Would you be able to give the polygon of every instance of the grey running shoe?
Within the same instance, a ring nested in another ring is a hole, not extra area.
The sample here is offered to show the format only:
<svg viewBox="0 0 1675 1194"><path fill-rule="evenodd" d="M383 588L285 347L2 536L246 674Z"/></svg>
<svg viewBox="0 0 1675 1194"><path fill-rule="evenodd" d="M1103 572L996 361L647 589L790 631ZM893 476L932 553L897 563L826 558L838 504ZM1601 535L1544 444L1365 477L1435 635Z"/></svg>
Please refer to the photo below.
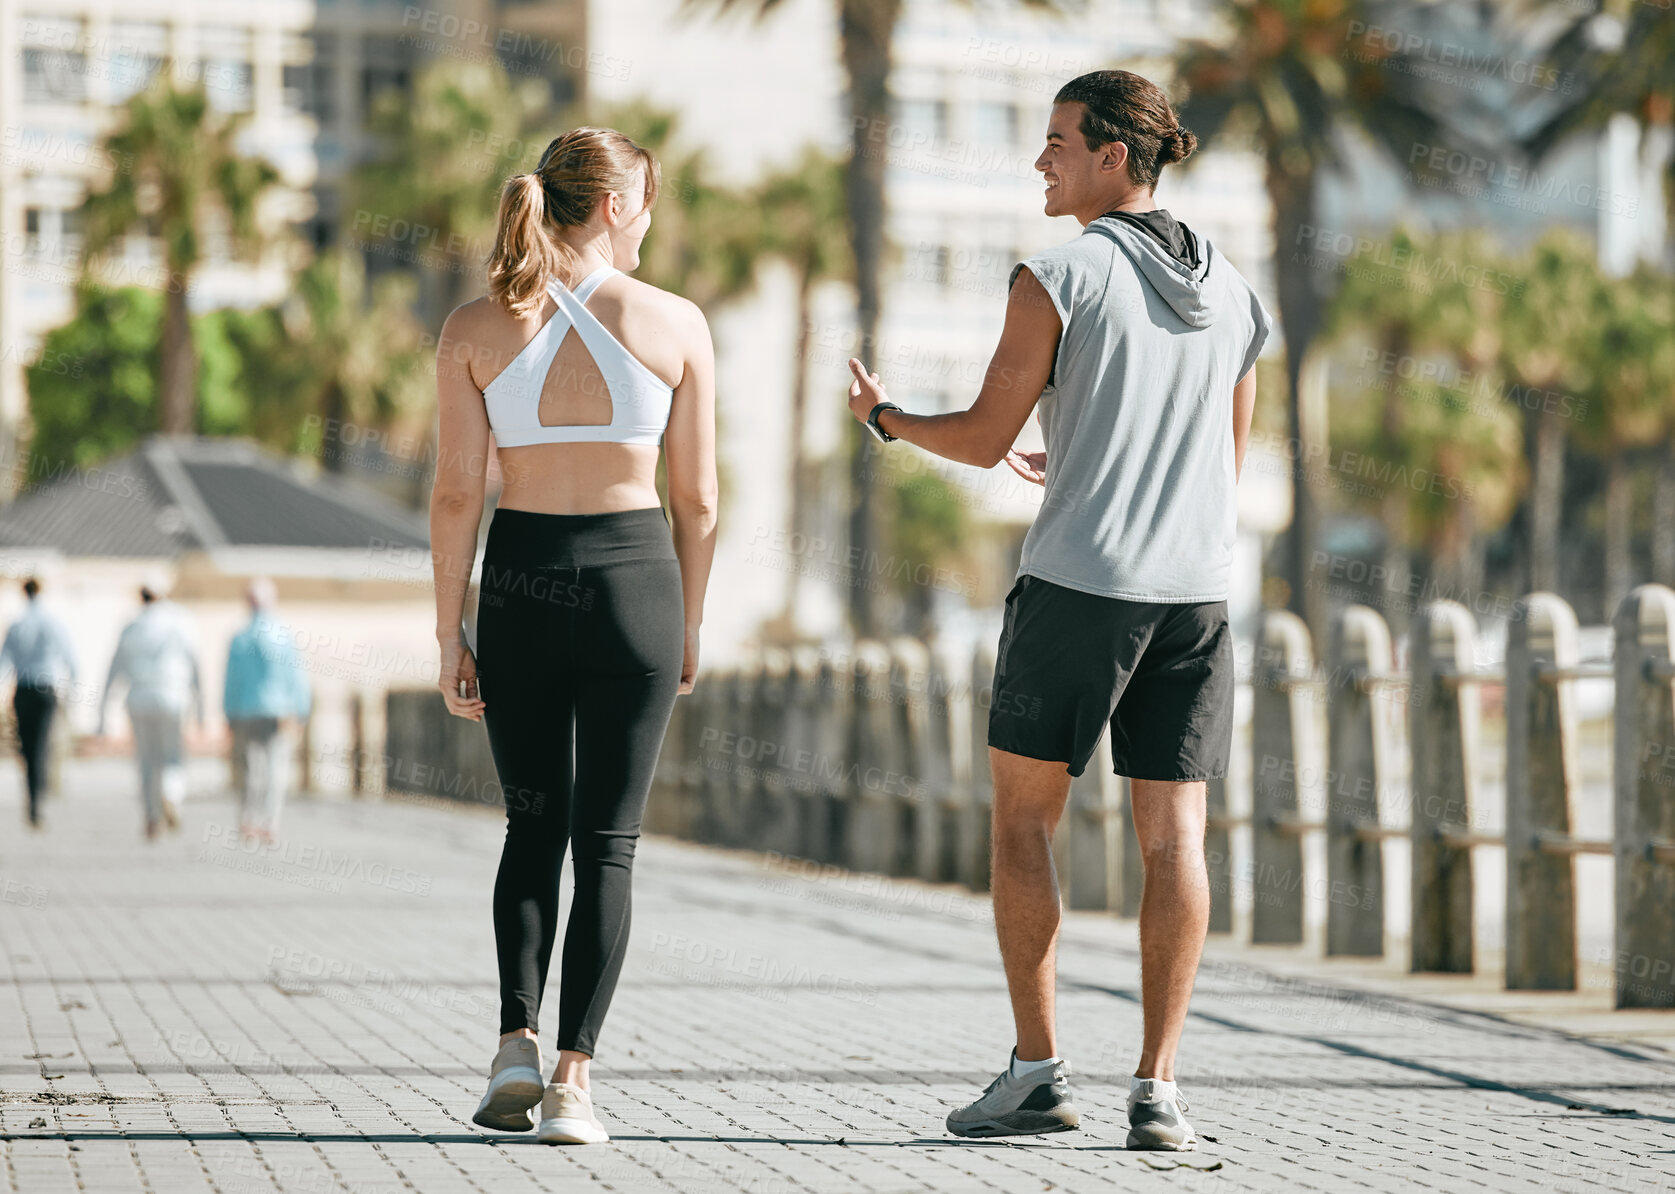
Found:
<svg viewBox="0 0 1675 1194"><path fill-rule="evenodd" d="M994 1079L974 1103L951 1112L946 1119L947 1130L958 1136L973 1137L1043 1134L1078 1129L1079 1113L1073 1102L1068 1082L1069 1064L1061 1061L1049 1070L1041 1070L1014 1080L1010 1066Z"/></svg>
<svg viewBox="0 0 1675 1194"><path fill-rule="evenodd" d="M1192 1151L1198 1148L1198 1139L1183 1113L1189 1109L1174 1082L1155 1079L1138 1079L1132 1081L1127 1103L1130 1128L1127 1138L1127 1148L1133 1150Z"/></svg>
<svg viewBox="0 0 1675 1194"><path fill-rule="evenodd" d="M541 1099L541 1119L537 1134L540 1142L552 1144L583 1144L606 1143L610 1138L595 1116L589 1093L573 1085L554 1083L546 1087Z"/></svg>
<svg viewBox="0 0 1675 1194"><path fill-rule="evenodd" d="M477 1125L505 1131L530 1131L534 1126L529 1109L541 1102L543 1087L538 1041L527 1037L517 1037L501 1046L493 1061L488 1089L472 1119Z"/></svg>

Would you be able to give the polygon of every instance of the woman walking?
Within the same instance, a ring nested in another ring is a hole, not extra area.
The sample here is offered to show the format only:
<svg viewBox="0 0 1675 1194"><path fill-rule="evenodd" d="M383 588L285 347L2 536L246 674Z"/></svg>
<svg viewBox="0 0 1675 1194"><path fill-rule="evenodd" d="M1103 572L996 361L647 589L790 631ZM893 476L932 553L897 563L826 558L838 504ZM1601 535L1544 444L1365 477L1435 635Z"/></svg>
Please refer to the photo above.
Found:
<svg viewBox="0 0 1675 1194"><path fill-rule="evenodd" d="M590 1102L589 1062L624 959L630 922L630 875L643 809L675 695L691 691L698 665L700 620L714 545L717 493L714 447L713 351L705 318L694 303L632 279L659 187L659 166L649 153L613 129L577 128L550 143L534 173L513 176L503 189L496 246L488 263L488 295L455 309L444 325L437 356L440 438L431 514L441 686L451 714L485 722L508 811L507 832L492 899L501 991L501 1040L474 1123L525 1132L540 1104L539 1140L555 1144L608 1141ZM562 856L569 844L575 889L561 954L556 1067L543 1086L537 1019L557 931ZM462 615L476 550L492 431L503 482L483 558L476 658L464 640ZM655 482L662 441L670 512L663 512Z"/></svg>

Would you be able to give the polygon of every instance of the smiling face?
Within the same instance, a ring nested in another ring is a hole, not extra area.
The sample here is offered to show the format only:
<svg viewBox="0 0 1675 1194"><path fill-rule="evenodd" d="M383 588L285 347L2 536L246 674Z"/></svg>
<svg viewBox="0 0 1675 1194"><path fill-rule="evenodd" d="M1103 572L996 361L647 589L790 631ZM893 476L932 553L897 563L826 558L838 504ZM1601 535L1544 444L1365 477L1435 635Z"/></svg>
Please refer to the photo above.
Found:
<svg viewBox="0 0 1675 1194"><path fill-rule="evenodd" d="M1080 130L1085 105L1072 102L1053 105L1046 136L1046 146L1034 165L1043 174L1046 185L1044 211L1047 216L1072 215L1085 225L1118 205L1133 189L1126 174L1127 146L1117 141L1090 151Z"/></svg>

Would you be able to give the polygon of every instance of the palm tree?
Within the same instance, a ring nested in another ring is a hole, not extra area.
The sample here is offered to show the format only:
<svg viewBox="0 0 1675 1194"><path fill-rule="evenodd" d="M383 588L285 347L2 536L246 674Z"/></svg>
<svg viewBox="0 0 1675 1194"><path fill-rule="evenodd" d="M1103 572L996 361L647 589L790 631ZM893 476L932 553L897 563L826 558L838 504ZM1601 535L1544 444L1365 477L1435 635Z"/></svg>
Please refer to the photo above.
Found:
<svg viewBox="0 0 1675 1194"><path fill-rule="evenodd" d="M1422 20L1412 6L1402 7L1407 19L1397 19L1393 5L1366 0L1229 0L1224 9L1231 27L1229 37L1189 43L1177 59L1175 72L1186 94L1178 107L1179 119L1202 139L1253 140L1264 160L1267 188L1274 212L1275 269L1288 379L1288 436L1293 454L1300 457L1312 435L1299 397L1308 349L1321 329L1325 293L1307 241L1307 230L1318 227L1317 184L1325 170L1342 168L1343 134L1358 130L1398 162L1406 162L1414 145L1443 140L1444 124L1422 104L1416 76L1392 68L1377 45L1346 57L1353 22L1409 29ZM1320 595L1307 584L1309 552L1316 536L1315 502L1303 468L1292 472L1293 516L1287 536L1286 580L1291 608L1307 620L1318 638L1323 630Z"/></svg>
<svg viewBox="0 0 1675 1194"><path fill-rule="evenodd" d="M886 227L885 185L887 130L891 114L889 88L894 36L905 0L835 0L839 29L839 56L849 85L850 155L845 167L845 198L856 287L859 357L873 361L881 314L882 269ZM857 424L849 427L850 487L849 545L856 558L866 560L877 540L872 487L868 466L869 440ZM851 623L857 634L870 635L878 631L877 608L869 585L849 585ZM688 9L710 9L720 12L751 11L760 19L781 7L783 0L683 0ZM1014 0L1020 7L1044 9L1055 7L1054 0Z"/></svg>
<svg viewBox="0 0 1675 1194"><path fill-rule="evenodd" d="M652 231L643 243L637 278L680 294L706 310L745 293L753 283L756 265L765 250L750 196L715 182L706 153L681 147L677 115L639 103L617 106L590 117L623 133L658 157L664 185L653 217Z"/></svg>
<svg viewBox="0 0 1675 1194"><path fill-rule="evenodd" d="M317 415L321 431L320 455L327 470L341 473L346 461L344 442L355 428L383 428L421 404L428 380L422 327L412 313L416 288L411 274L389 274L369 287L361 255L335 248L317 257L297 278L292 295L278 310L287 339L295 393L306 414Z"/></svg>
<svg viewBox="0 0 1675 1194"><path fill-rule="evenodd" d="M1633 115L1646 130L1659 126L1667 134L1675 119L1675 8L1667 4L1621 4L1577 9L1565 5L1575 16L1544 56L1558 76L1573 81L1568 102L1547 110L1523 143L1531 157L1540 162L1575 132L1599 128L1619 113ZM1665 516L1653 521L1653 580L1675 586L1675 520ZM1666 445L1660 454L1654 486L1654 508L1663 512L1675 507L1675 449ZM1675 228L1675 159L1666 159L1663 198L1666 205L1666 227ZM1647 138L1641 144L1651 146L1657 139Z"/></svg>
<svg viewBox="0 0 1675 1194"><path fill-rule="evenodd" d="M850 281L852 261L846 237L843 178L845 164L810 146L790 169L766 179L756 194L764 222L763 250L787 261L794 271L797 288L797 335L794 360L789 434L790 532L794 535L804 528L810 479L804 456L809 364L813 326L813 295L823 281ZM788 569L783 622L788 629L794 626L799 570Z"/></svg>
<svg viewBox="0 0 1675 1194"><path fill-rule="evenodd" d="M1550 5L1575 14L1570 24L1543 56L1557 77L1569 80L1568 101L1547 109L1523 143L1531 157L1540 162L1574 132L1599 128L1620 112L1632 115L1645 127L1660 126L1666 130L1675 122L1675 7L1667 3L1607 4L1596 6ZM1665 160L1664 199L1670 216L1669 227L1675 228L1675 159ZM1530 95L1531 104L1547 104L1546 91L1536 91Z"/></svg>
<svg viewBox="0 0 1675 1194"><path fill-rule="evenodd" d="M1632 587L1631 454L1637 449L1663 443L1675 403L1675 338L1669 334L1675 315L1668 278L1643 267L1625 280L1600 278L1590 292L1572 297L1589 312L1584 364L1589 378L1586 415L1578 420L1577 435L1583 445L1603 457L1606 465L1604 616L1608 618Z"/></svg>
<svg viewBox="0 0 1675 1194"><path fill-rule="evenodd" d="M265 161L243 155L235 145L241 121L213 114L203 87L176 89L169 81L172 72L166 66L149 89L128 100L122 125L103 141L107 160L124 163L105 190L90 194L84 205L89 273L97 277L93 262L133 234L159 238L168 275L161 329L158 371L159 429L166 434L189 434L195 430L197 410L197 364L188 305L191 278L204 257L204 242L220 232L228 233L235 253L258 248L257 207L265 192L278 180L278 172Z"/></svg>
<svg viewBox="0 0 1675 1194"><path fill-rule="evenodd" d="M476 287L492 243L500 188L508 174L533 167L533 157L547 142L541 126L550 120L545 84L533 78L514 84L497 63L439 60L419 70L410 93L392 88L376 98L368 126L377 147L373 156L355 170L350 188L358 215L348 231L362 235L362 248L406 263L433 255L441 267L424 269L425 291L421 298L427 326L434 327ZM406 236L380 236L378 229L401 230Z"/></svg>
<svg viewBox="0 0 1675 1194"><path fill-rule="evenodd" d="M1333 445L1361 452L1395 479L1385 483L1376 505L1387 536L1386 564L1391 591L1407 591L1407 551L1417 549L1424 555L1423 575L1438 582L1443 592L1477 589L1479 536L1503 526L1522 487L1517 412L1498 401L1494 362L1499 343L1500 287L1462 280L1497 275L1494 253L1481 236L1471 233L1421 238L1400 229L1391 239L1391 261L1470 261L1481 268L1426 277L1424 271L1374 265L1347 276L1324 313L1323 338L1366 341L1381 354L1377 383L1334 402ZM1436 366L1436 381L1406 380L1420 375L1419 364ZM1424 486L1406 483L1415 477L1428 480Z"/></svg>
<svg viewBox="0 0 1675 1194"><path fill-rule="evenodd" d="M1529 589L1556 592L1560 583L1558 562L1565 479L1566 448L1582 383L1580 361L1588 345L1588 305L1577 300L1597 286L1598 269L1592 245L1573 232L1554 229L1510 268L1522 284L1505 298L1498 323L1500 340L1496 363L1524 416L1526 451L1532 463L1532 481L1528 501Z"/></svg>
<svg viewBox="0 0 1675 1194"><path fill-rule="evenodd" d="M1322 315L1322 338L1330 342L1356 336L1369 340L1382 362L1396 362L1397 373L1378 372L1376 387L1383 395L1377 440L1378 451L1401 454L1408 388L1400 384L1400 368L1420 352L1434 351L1446 342L1447 323L1439 319L1440 306L1432 287L1416 284L1419 280L1376 265L1348 274ZM1409 552L1408 504L1403 493L1394 488L1387 491L1378 515L1385 532L1384 566L1392 592L1405 590L1410 567ZM1402 229L1392 236L1392 260L1409 261L1430 248Z"/></svg>

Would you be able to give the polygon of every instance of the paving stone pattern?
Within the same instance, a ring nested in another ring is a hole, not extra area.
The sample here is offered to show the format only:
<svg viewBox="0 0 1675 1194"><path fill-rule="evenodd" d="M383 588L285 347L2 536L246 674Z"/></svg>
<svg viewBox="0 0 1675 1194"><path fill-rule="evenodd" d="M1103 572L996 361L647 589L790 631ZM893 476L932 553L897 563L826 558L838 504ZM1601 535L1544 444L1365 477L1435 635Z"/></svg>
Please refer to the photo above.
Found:
<svg viewBox="0 0 1675 1194"><path fill-rule="evenodd" d="M1123 1189L1675 1191L1675 1058L1659 1049L1520 1024L1494 1015L1335 984L1325 963L1303 980L1212 949L1195 1000L1179 1072L1204 1148L1179 1156L1125 1152L1124 1100L1140 1033L1135 925L1092 913L1068 916L1061 953L1061 1032L1085 1126L1079 1132L1020 1142L959 1142L942 1128L946 1110L975 1096L1007 1059L1010 1023L987 900L956 891L651 839L641 843L631 952L594 1068L596 1099L613 1145L557 1148L470 1124L497 1036L497 994L489 903L503 823L493 812L393 801L293 802L281 845L253 850L237 843L233 803L202 782L179 834L145 845L129 771L111 761L72 764L43 834L25 833L13 782L0 808L0 1189L35 1194L70 1192L367 1194L584 1190L713 1192L1104 1191ZM543 1046L551 1048L557 993L550 989Z"/></svg>

